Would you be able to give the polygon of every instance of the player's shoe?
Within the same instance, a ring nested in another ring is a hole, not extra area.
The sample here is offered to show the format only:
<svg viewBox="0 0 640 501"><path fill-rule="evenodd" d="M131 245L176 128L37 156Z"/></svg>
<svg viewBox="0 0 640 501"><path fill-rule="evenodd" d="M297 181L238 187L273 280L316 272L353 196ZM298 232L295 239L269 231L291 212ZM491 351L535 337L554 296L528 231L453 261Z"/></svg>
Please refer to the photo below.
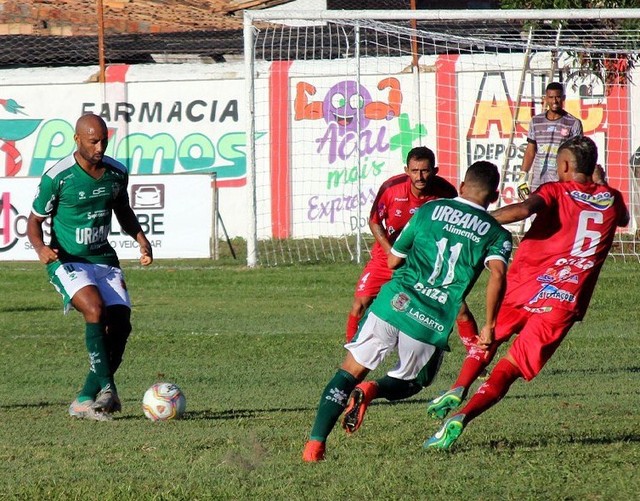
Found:
<svg viewBox="0 0 640 501"><path fill-rule="evenodd" d="M446 420L438 432L437 432L430 438L424 442L423 447L425 449L448 450L461 434L464 429L464 414L457 414Z"/></svg>
<svg viewBox="0 0 640 501"><path fill-rule="evenodd" d="M119 398L115 390L111 387L107 387L100 392L92 406L92 409L97 412L108 413L119 412L121 409L121 403Z"/></svg>
<svg viewBox="0 0 640 501"><path fill-rule="evenodd" d="M325 442L320 441L316 440L309 440L305 445L302 458L304 462L316 462L321 461L325 459Z"/></svg>
<svg viewBox="0 0 640 501"><path fill-rule="evenodd" d="M445 392L428 403L426 411L429 416L435 419L444 419L449 412L460 405L465 396L465 389L462 385Z"/></svg>
<svg viewBox="0 0 640 501"><path fill-rule="evenodd" d="M95 403L92 399L81 402L80 403L77 398L69 405L69 415L72 417L78 418L80 419L85 417L87 413L91 410L91 406Z"/></svg>
<svg viewBox="0 0 640 501"><path fill-rule="evenodd" d="M363 421L366 410L370 402L376 397L378 388L376 382L369 381L358 384L349 397L342 422L342 426L346 433L351 434L358 430Z"/></svg>
<svg viewBox="0 0 640 501"><path fill-rule="evenodd" d="M112 417L110 413L97 410L94 409L95 402L91 400L80 402L76 399L70 404L69 411L70 416L80 419L86 419L98 421L111 421Z"/></svg>

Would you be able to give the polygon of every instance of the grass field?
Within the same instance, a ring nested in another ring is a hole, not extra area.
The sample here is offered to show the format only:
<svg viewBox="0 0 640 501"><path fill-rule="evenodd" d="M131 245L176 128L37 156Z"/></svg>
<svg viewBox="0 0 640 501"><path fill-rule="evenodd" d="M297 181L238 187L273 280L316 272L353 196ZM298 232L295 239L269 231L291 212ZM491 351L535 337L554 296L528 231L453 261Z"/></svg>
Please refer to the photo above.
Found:
<svg viewBox="0 0 640 501"><path fill-rule="evenodd" d="M424 402L449 386L464 354L456 335L435 384L407 402L393 404L377 400L358 434L347 436L338 428L328 439L327 461L319 464L302 464L301 451L312 422L320 393L344 355L342 343L345 319L359 267L345 264L294 266L249 270L228 261L158 261L149 270L124 262L134 306L134 331L117 378L124 411L112 422L77 421L67 416L67 409L83 379L87 365L81 316L75 312L63 318L58 298L38 263L2 263L0 318L0 499L200 500L213 499L373 499L396 500L437 499L462 500L636 500L640 491L640 387L639 383L640 267L637 262L607 262L585 323L576 326L539 378L530 383L517 382L504 400L469 426L451 453L423 452L420 444L437 429L437 422L426 419ZM189 401L185 420L155 424L142 417L141 400L146 387L163 378L181 385ZM473 311L482 318L482 292L478 287L469 299Z"/></svg>

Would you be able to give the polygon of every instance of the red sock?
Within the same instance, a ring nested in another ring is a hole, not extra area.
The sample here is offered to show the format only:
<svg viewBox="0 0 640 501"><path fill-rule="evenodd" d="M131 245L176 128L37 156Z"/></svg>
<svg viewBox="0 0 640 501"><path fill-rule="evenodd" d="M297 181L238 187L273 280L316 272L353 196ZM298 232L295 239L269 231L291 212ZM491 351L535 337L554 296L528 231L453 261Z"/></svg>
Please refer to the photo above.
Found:
<svg viewBox="0 0 640 501"><path fill-rule="evenodd" d="M346 329L346 341L347 343L351 342L357 331L360 318L353 315L349 313L348 317Z"/></svg>
<svg viewBox="0 0 640 501"><path fill-rule="evenodd" d="M474 318L470 315L469 320L457 320L457 327L460 339L468 352L475 343L478 335L478 329L477 324Z"/></svg>
<svg viewBox="0 0 640 501"><path fill-rule="evenodd" d="M465 423L469 422L500 401L507 393L512 383L522 376L520 369L506 359L502 357L496 365L487 381L480 386L478 390L463 409L458 413L465 415Z"/></svg>
<svg viewBox="0 0 640 501"><path fill-rule="evenodd" d="M457 379L450 389L456 388L461 386L465 388L465 391L468 391L472 384L489 364L492 358L485 360L484 355L485 351L478 350L480 353L476 356L470 354L465 358Z"/></svg>

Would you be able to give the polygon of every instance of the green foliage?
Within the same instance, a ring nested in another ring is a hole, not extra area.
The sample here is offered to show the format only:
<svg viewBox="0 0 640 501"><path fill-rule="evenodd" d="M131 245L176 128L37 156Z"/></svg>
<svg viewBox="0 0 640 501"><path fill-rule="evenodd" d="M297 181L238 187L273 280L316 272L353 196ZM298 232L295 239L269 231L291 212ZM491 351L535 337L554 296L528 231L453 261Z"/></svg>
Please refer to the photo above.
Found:
<svg viewBox="0 0 640 501"><path fill-rule="evenodd" d="M609 8L636 8L640 7L640 0L597 0L593 1L587 0L502 0L499 2L502 9L586 9Z"/></svg>
<svg viewBox="0 0 640 501"><path fill-rule="evenodd" d="M124 411L111 423L76 421L67 416L67 407L81 383L87 366L80 315L75 312L63 317L59 299L38 263L3 263L0 344L0 462L0 499L63 500L355 499L388 500L420 499L519 500L560 499L635 499L640 489L640 452L637 345L639 284L637 263L607 262L586 320L576 325L541 375L531 383L517 382L504 400L467 429L452 453L426 453L420 444L439 426L425 417L425 401L450 385L464 356L456 335L435 385L405 403L374 402L362 429L352 437L337 429L329 438L327 462L314 465L302 464L301 450L312 423L320 392L343 358L344 323L360 267L346 264L294 266L249 270L230 261L158 261L149 269L125 262L125 270L134 305L134 331L117 378ZM187 414L181 422L153 423L142 417L141 400L145 389L160 378L178 383L187 395ZM482 319L483 277L470 298L471 309Z"/></svg>
<svg viewBox="0 0 640 501"><path fill-rule="evenodd" d="M596 22L596 29L615 32L617 49L608 52L585 50L567 51L573 58L573 69L577 69L581 76L594 75L604 83L608 90L617 85L625 85L631 82L630 73L640 58L640 19L602 19ZM499 3L502 9L571 9L640 8L640 0L503 0ZM581 22L569 19L561 22L553 21L555 26L569 26ZM592 43L587 36L581 43L588 49Z"/></svg>

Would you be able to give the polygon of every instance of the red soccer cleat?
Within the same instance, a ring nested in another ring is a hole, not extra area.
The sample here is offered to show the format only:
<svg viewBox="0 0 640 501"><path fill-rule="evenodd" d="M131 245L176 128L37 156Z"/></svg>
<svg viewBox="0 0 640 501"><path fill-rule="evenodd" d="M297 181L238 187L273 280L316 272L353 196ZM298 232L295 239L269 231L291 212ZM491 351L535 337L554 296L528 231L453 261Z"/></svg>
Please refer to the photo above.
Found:
<svg viewBox="0 0 640 501"><path fill-rule="evenodd" d="M305 445L303 453L303 462L316 462L321 461L325 459L325 442L320 441L316 440L309 440Z"/></svg>
<svg viewBox="0 0 640 501"><path fill-rule="evenodd" d="M364 419L364 417L368 404L376 397L378 388L376 383L372 381L359 383L351 393L347 404L342 422L342 426L346 433L351 434L358 430Z"/></svg>

